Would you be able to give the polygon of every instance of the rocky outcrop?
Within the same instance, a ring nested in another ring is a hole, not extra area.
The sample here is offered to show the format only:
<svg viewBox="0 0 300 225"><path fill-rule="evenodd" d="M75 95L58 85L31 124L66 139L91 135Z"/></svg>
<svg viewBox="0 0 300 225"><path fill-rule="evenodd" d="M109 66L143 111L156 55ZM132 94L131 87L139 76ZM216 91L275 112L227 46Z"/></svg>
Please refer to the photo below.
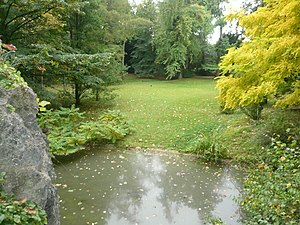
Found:
<svg viewBox="0 0 300 225"><path fill-rule="evenodd" d="M8 193L12 193L19 197L24 197L35 202L46 210L49 225L60 225L59 218L58 198L56 190L53 184L55 177L53 166L50 158L48 154L48 145L45 137L38 125L36 119L36 115L38 111L38 106L36 100L36 96L30 88L25 87L21 87L11 90L7 90L0 87L0 172L6 172L6 179L4 185L4 190Z"/></svg>

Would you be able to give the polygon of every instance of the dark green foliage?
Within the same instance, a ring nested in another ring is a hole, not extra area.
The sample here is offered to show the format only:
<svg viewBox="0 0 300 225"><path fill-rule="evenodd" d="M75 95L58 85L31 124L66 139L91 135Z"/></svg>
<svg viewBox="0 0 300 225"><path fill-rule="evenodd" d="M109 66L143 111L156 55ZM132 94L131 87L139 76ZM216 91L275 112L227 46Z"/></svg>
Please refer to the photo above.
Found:
<svg viewBox="0 0 300 225"><path fill-rule="evenodd" d="M67 92L72 91L73 97L73 104L79 107L81 99L86 91L93 89L95 94L105 90L107 86L120 81L123 73L123 67L117 60L114 54L110 53L84 54L80 54L75 52L69 53L62 52L48 46L42 45L38 45L36 50L40 50L32 54L21 57L18 61L19 67L28 74L27 76L27 80L32 80L38 77L43 78L40 85L32 85L38 89L40 89L39 93L46 94L47 92L43 91L44 86L43 81L49 85L53 84L56 85L62 84L64 98L68 96ZM50 101L52 99L42 98L46 100ZM71 86L73 89L69 90Z"/></svg>
<svg viewBox="0 0 300 225"><path fill-rule="evenodd" d="M198 4L192 4L191 2L177 1L168 1L160 2L159 7L160 11L159 16L159 22L157 26L154 43L155 43L157 55L156 62L164 65L167 77L168 80L179 74L181 78L183 69L188 67L188 64L198 60L202 52L201 45L204 43L207 36L211 29L210 15L206 8Z"/></svg>
<svg viewBox="0 0 300 225"><path fill-rule="evenodd" d="M129 125L123 115L118 111L117 111L108 110L108 111L103 113L95 120L87 122L81 124L79 128L79 132L85 134L86 140L91 141L95 140L104 139L112 142L113 143L124 138L127 135L131 133L131 129Z"/></svg>
<svg viewBox="0 0 300 225"><path fill-rule="evenodd" d="M198 54L198 58L194 58L194 60L189 63L187 69L197 71L195 72L199 75L208 75L212 76L213 75L217 75L218 71L217 59L217 55L215 46L210 44L203 41L197 45L202 47L199 51L202 52Z"/></svg>
<svg viewBox="0 0 300 225"><path fill-rule="evenodd" d="M5 1L1 1L0 6L0 36L3 36L5 42L9 42L14 39L19 39L28 33L30 29L36 29L38 26L38 22L40 22L44 15L54 10L54 9L67 6L67 3L64 1L55 0L45 1L41 0L29 1L16 1L9 0Z"/></svg>
<svg viewBox="0 0 300 225"><path fill-rule="evenodd" d="M83 122L86 120L84 113L79 112L79 109L74 107L69 108L62 108L59 110L50 110L40 114L39 121L40 126L47 135L49 142L50 152L52 156L59 155L66 155L74 153L85 148L84 145L90 142L100 140L107 140L114 143L123 138L131 132L131 130L124 117L118 111L108 111L100 115L95 119L87 122Z"/></svg>
<svg viewBox="0 0 300 225"><path fill-rule="evenodd" d="M161 64L156 64L155 61L156 57L157 57L154 43L153 42L154 32L158 14L155 1L148 0L138 5L136 15L148 21L148 23L143 26L139 27L138 31L132 40L130 40L130 45L133 46L130 56L131 57L130 62L133 68L135 73L142 77L150 77L148 78L156 77L164 73L164 68Z"/></svg>
<svg viewBox="0 0 300 225"><path fill-rule="evenodd" d="M159 64L155 64L156 54L153 44L152 36L150 32L144 32L144 34L142 34L132 40L131 42L134 46L133 53L132 51L131 58L131 62L135 73L142 77L155 77L160 75L164 73L164 67Z"/></svg>
<svg viewBox="0 0 300 225"><path fill-rule="evenodd" d="M286 224L299 224L300 218L300 165L300 150L299 143L294 138L294 136L299 136L299 131L298 133L289 135L286 142L279 141L278 137L274 138L271 147L267 149L262 163L258 165L257 169L249 174L244 186L244 194L241 203L247 214L245 223L248 224L277 225Z"/></svg>
<svg viewBox="0 0 300 225"><path fill-rule="evenodd" d="M5 194L2 189L2 185L4 181L4 173L0 173L0 224L7 225L42 225L47 224L46 212L34 203L23 198L17 200L14 196Z"/></svg>
<svg viewBox="0 0 300 225"><path fill-rule="evenodd" d="M224 37L221 37L215 45L215 49L217 56L217 62L219 63L221 59L221 57L227 53L227 49L231 47L230 43L229 42L229 37L225 35L222 36Z"/></svg>

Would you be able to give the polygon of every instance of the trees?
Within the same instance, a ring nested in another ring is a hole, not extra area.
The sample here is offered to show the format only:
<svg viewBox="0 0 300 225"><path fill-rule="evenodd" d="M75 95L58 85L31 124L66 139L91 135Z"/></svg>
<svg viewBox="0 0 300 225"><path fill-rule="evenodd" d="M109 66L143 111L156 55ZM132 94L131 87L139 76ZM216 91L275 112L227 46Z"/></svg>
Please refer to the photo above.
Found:
<svg viewBox="0 0 300 225"><path fill-rule="evenodd" d="M283 0L266 0L266 5L258 8L258 10L250 14L238 14L233 17L240 19L240 24L245 28L246 36L249 38L238 48L231 48L228 53L223 59L220 65L222 71L222 75L218 80L217 85L219 92L218 98L225 109L232 109L238 107L251 107L260 108L268 100L274 107L295 108L300 107L300 80L299 78L300 70L299 66L300 62L300 31L300 10L299 12L300 2L297 0L292 0L287 2Z"/></svg>
<svg viewBox="0 0 300 225"><path fill-rule="evenodd" d="M167 0L159 3L159 21L155 36L155 43L157 54L156 61L166 66L166 70L167 78L171 78L178 74L181 78L183 69L187 67L188 63L192 61L201 54L201 39L205 38L208 33L209 27L210 27L209 14L204 7L193 1L172 0Z"/></svg>
<svg viewBox="0 0 300 225"><path fill-rule="evenodd" d="M92 89L97 96L101 90L105 89L110 83L120 80L123 68L121 64L123 42L132 30L125 29L128 27L123 24L119 24L121 18L127 21L129 17L124 14L130 14L130 8L127 0L120 1L112 0L103 1L99 0L84 1L72 0L66 2L57 0L45 1L37 0L29 1L21 1L11 0L0 3L0 24L3 28L0 32L6 40L13 40L20 50L17 54L17 66L26 79L39 94L46 93L45 86L52 84L62 84L73 87L75 103L79 107L81 97L88 89ZM51 93L52 101L55 94Z"/></svg>
<svg viewBox="0 0 300 225"><path fill-rule="evenodd" d="M135 73L145 76L152 77L157 75L161 75L163 73L163 69L161 65L155 63L156 53L153 39L155 31L155 26L157 22L157 18L158 14L157 4L152 0L145 0L140 4L138 6L136 12L136 16L142 18L149 23L144 23L144 26L140 27L134 37L130 40L129 44L132 48L130 63L131 63Z"/></svg>
<svg viewBox="0 0 300 225"><path fill-rule="evenodd" d="M39 52L25 56L18 60L19 67L22 71L26 71L33 76L37 73L42 73L43 76L50 78L52 84L63 84L63 87L72 87L73 91L74 101L76 107L79 107L81 99L86 91L93 90L97 99L100 91L105 90L107 86L120 80L122 75L123 67L113 53L107 53L83 54L71 52L71 53L59 51L54 48L49 48L41 45ZM65 88L64 92L68 92Z"/></svg>
<svg viewBox="0 0 300 225"><path fill-rule="evenodd" d="M23 38L22 31L27 30L27 31L38 26L37 22L51 17L51 12L55 9L65 7L69 5L63 1L56 0L44 1L42 0L26 1L8 0L6 1L1 1L0 6L0 35L3 36L2 38L5 43L9 43L13 40Z"/></svg>

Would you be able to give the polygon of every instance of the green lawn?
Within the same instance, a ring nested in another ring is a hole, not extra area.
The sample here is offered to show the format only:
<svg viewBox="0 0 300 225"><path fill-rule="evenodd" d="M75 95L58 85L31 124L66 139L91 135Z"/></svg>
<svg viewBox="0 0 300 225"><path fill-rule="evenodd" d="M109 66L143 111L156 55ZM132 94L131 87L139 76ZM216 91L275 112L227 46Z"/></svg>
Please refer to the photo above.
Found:
<svg viewBox="0 0 300 225"><path fill-rule="evenodd" d="M218 135L225 132L228 126L232 127L240 123L241 120L245 122L245 117L241 114L228 115L220 114L218 105L216 99L217 92L215 88L215 81L211 79L190 78L181 80L165 81L142 79L130 78L125 80L123 84L116 86L115 92L118 96L114 108L124 113L136 131L122 143L131 147L147 147L180 150L184 150L196 137L203 136Z"/></svg>

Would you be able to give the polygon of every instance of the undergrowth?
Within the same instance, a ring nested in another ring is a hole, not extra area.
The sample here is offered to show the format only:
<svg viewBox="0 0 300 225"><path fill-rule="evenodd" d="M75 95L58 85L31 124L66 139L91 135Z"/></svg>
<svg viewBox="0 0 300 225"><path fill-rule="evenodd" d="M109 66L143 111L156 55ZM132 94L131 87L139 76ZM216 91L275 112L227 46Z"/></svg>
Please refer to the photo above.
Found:
<svg viewBox="0 0 300 225"><path fill-rule="evenodd" d="M48 110L39 114L39 124L43 131L46 133L49 140L49 148L51 156L60 155L67 155L85 149L85 145L92 142L105 140L113 143L123 138L131 132L131 129L124 116L118 111L113 111L109 110L101 113L91 120L86 121L85 113L79 111L79 109L73 106L70 108L60 108L60 110Z"/></svg>
<svg viewBox="0 0 300 225"><path fill-rule="evenodd" d="M47 224L46 212L40 207L36 204L23 198L17 199L12 195L6 194L2 188L3 182L4 182L5 174L0 172L0 224L7 225L42 225Z"/></svg>
<svg viewBox="0 0 300 225"><path fill-rule="evenodd" d="M299 142L296 140L300 133L293 134L289 134L291 130L287 130L288 137L285 142L281 141L282 137L277 136L273 139L270 147L265 150L264 159L258 164L257 168L250 173L244 184L243 198L241 204L246 212L245 224L258 224L267 225L272 224L276 225L287 224L299 224L300 220L300 147Z"/></svg>
<svg viewBox="0 0 300 225"><path fill-rule="evenodd" d="M205 161L212 161L217 162L229 157L227 150L227 149L223 144L221 140L213 133L212 134L208 136L204 136L202 135L198 137L191 141L189 145L184 151L185 152L196 154L199 158Z"/></svg>

